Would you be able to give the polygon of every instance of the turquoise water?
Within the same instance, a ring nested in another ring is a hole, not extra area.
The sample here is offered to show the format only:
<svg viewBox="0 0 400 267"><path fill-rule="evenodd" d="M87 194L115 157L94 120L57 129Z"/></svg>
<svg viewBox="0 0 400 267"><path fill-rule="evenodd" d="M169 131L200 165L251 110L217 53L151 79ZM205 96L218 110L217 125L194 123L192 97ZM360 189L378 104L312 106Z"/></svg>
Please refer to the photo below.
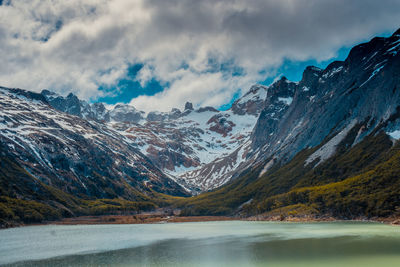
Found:
<svg viewBox="0 0 400 267"><path fill-rule="evenodd" d="M290 223L227 221L225 222L207 222L135 225L88 225L58 226L54 225L26 227L0 230L0 264L15 266L353 266L400 266L400 227L374 223Z"/></svg>

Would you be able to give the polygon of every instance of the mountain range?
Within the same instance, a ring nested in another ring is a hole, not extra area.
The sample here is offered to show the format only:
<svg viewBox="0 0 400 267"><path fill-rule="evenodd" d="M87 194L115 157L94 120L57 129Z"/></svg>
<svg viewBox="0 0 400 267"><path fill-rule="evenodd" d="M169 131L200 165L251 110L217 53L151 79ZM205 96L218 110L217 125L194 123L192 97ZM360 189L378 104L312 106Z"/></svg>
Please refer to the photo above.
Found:
<svg viewBox="0 0 400 267"><path fill-rule="evenodd" d="M227 182L240 164L245 160L244 154L249 152L251 132L263 107L263 103L267 92L267 87L260 85L253 85L245 95L233 103L232 107L226 111L221 111L211 107L202 107L195 110L192 103L186 102L182 111L176 107L169 112L150 112L146 114L127 104L118 104L109 110L101 103L90 104L71 94L64 97L44 89L41 93L50 106L59 111L77 116L88 121L100 123L109 129L125 137L132 147L136 148L149 158L154 165L190 192L195 194L216 188ZM288 106L287 99L283 99L277 102L277 106ZM218 172L213 171L212 168L219 168Z"/></svg>
<svg viewBox="0 0 400 267"><path fill-rule="evenodd" d="M111 108L101 103L89 103L72 94L62 96L48 90L37 93L11 88L0 87L0 147L1 153L0 182L0 217L2 222L17 221L31 222L76 215L147 210L157 207L172 207L180 209L185 215L288 216L332 216L340 218L383 217L400 215L400 157L398 140L400 135L400 29L389 37L377 37L368 42L355 46L344 61L334 61L324 69L311 66L305 68L301 81L293 82L281 77L269 86L254 85L225 112L211 107L194 108L191 103L186 103L182 110L175 108L168 112L142 112L127 104L117 104Z"/></svg>

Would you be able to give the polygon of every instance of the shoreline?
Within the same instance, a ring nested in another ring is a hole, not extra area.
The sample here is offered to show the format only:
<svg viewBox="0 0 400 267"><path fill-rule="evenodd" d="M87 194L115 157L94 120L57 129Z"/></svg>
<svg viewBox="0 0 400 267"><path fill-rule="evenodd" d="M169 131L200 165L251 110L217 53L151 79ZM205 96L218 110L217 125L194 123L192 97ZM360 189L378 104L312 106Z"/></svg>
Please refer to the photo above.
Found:
<svg viewBox="0 0 400 267"><path fill-rule="evenodd" d="M0 227L0 230L4 229L31 226L54 225L89 225L112 224L154 224L173 223L196 222L219 221L225 221L240 220L236 217L222 216L174 216L146 214L139 214L135 215L97 215L81 216L66 218L60 220L50 221L45 221L37 223L13 223Z"/></svg>
<svg viewBox="0 0 400 267"><path fill-rule="evenodd" d="M153 224L174 223L197 222L224 221L249 221L284 222L302 223L325 222L369 222L382 223L395 226L400 226L400 217L382 218L370 218L340 219L327 216L322 217L308 216L303 216L299 217L291 216L283 218L279 216L253 216L244 218L242 217L218 216L177 216L173 215L169 216L165 215L147 214L138 214L136 215L108 215L86 216L82 216L67 218L55 221L47 221L39 223L21 224L15 224L7 225L4 227L0 227L2 229L30 226L55 225L84 225L117 224Z"/></svg>
<svg viewBox="0 0 400 267"><path fill-rule="evenodd" d="M278 222L276 221L287 222L311 223L314 222L363 222L378 223L382 223L395 226L400 226L400 217L389 217L385 218L381 217L377 217L369 218L361 217L350 219L337 218L330 216L319 216L306 215L304 216L290 216L282 218L281 216L252 216L245 219L248 221L271 221Z"/></svg>
<svg viewBox="0 0 400 267"><path fill-rule="evenodd" d="M112 215L90 216L85 216L70 218L66 218L59 221L53 221L44 224L65 225L71 225L84 224L88 225L105 224L137 224L168 223L198 222L217 221L222 221L237 220L237 218L225 216L178 216L170 215L172 216L153 215L140 214L136 215Z"/></svg>

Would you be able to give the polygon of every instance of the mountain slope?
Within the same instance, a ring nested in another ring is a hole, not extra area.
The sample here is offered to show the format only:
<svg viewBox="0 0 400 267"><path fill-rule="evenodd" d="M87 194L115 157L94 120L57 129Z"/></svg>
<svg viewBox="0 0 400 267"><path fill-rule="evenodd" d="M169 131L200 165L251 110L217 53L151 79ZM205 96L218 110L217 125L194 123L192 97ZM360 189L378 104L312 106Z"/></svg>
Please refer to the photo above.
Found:
<svg viewBox="0 0 400 267"><path fill-rule="evenodd" d="M253 132L252 139L252 147L255 153L260 152L256 159L263 160L272 157L275 161L283 159L286 161L291 159L298 152L308 147L314 147L320 144L330 133L337 137L309 159L319 157L322 161L333 154L335 146L356 123L363 123L357 138L356 143L373 131L380 124L397 112L397 108L400 104L400 91L398 90L400 82L400 56L399 51L400 34L397 32L388 38L374 38L370 42L356 46L350 52L346 60L342 62L337 61L332 63L324 70L313 67L309 67L304 71L302 80L295 86L293 100L290 106L273 128L269 122L270 114L266 107L262 112ZM387 130L397 127L397 121L387 124Z"/></svg>
<svg viewBox="0 0 400 267"><path fill-rule="evenodd" d="M292 215L299 216L306 215L323 216L327 215L345 219L380 216L399 215L400 200L399 195L400 185L399 144L393 147L390 138L382 132L376 136L371 135L349 150L344 149L346 142L341 143L342 150L332 158L314 168L310 166L305 166L304 162L317 148L304 150L293 158L289 163L271 168L267 173L259 176L262 169L261 165L245 173L240 177L218 190L180 201L177 205L183 208L182 215L219 215L238 214L246 216L261 214L266 216L273 215Z"/></svg>
<svg viewBox="0 0 400 267"><path fill-rule="evenodd" d="M349 133L355 125L359 126L357 135L352 146L361 141L378 127L384 127L386 132L392 136L397 135L400 123L397 119L400 102L400 60L400 30L388 38L377 37L367 43L358 45L351 50L346 61L334 61L323 70L312 66L305 68L301 82L290 82L284 77L268 87L263 107L248 142L242 146L247 149L239 165L234 165L233 171L225 173L224 182L234 179L242 172L251 167L259 164L263 164L262 174L278 163L281 164L289 162L296 154L305 149L320 145L327 137L331 140L309 157L305 164L309 164L318 159L320 164L335 154L337 146ZM239 149L226 157L219 158L203 167L209 170L219 170L226 167L218 162L232 162L231 158L236 159ZM208 175L197 170L201 178Z"/></svg>
<svg viewBox="0 0 400 267"><path fill-rule="evenodd" d="M324 70L313 67L306 68L300 83L291 83L288 91L288 81L284 79L270 86L264 107L251 136L252 148L241 175L220 189L189 199L181 201L178 205L184 208L183 214L242 214L246 215L265 214L323 214L343 218L397 215L400 202L398 193L399 189L400 168L397 163L399 145L397 140L400 136L400 61L400 30L388 38L374 38L370 42L354 47L345 61L332 63ZM280 97L292 100L286 108L274 119L277 114L270 103Z"/></svg>
<svg viewBox="0 0 400 267"><path fill-rule="evenodd" d="M163 205L165 201L165 197L160 196L156 193L144 194L131 187L125 188L131 192L131 196L135 196L134 202L123 199L82 199L64 192L52 186L47 185L27 172L16 160L13 154L8 152L8 148L0 143L0 228L19 224L22 222L27 223L40 222L44 220L56 220L65 217L84 215L119 214L128 214L153 209L158 205Z"/></svg>
<svg viewBox="0 0 400 267"><path fill-rule="evenodd" d="M126 191L126 187L131 187L143 192L151 190L176 195L186 195L186 191L164 174L136 149L129 144L125 137L103 124L78 118L56 110L50 107L42 95L33 93L18 89L0 88L0 141L15 158L23 168L45 184L53 186L73 195L83 197L112 198L122 196L128 198L135 198Z"/></svg>
<svg viewBox="0 0 400 267"><path fill-rule="evenodd" d="M161 170L193 193L205 191L219 186L229 181L234 171L243 161L250 148L249 143L250 134L264 105L264 101L268 88L261 85L253 85L245 95L233 103L232 107L226 111L220 111L212 107L204 107L194 110L192 103L186 103L183 111L176 108L168 112L149 112L146 117L144 112L137 111L133 106L119 104L110 110L106 109L102 103L89 104L70 94L64 98L45 89L41 93L52 106L60 111L102 124L126 137L126 141L138 149L152 161Z"/></svg>

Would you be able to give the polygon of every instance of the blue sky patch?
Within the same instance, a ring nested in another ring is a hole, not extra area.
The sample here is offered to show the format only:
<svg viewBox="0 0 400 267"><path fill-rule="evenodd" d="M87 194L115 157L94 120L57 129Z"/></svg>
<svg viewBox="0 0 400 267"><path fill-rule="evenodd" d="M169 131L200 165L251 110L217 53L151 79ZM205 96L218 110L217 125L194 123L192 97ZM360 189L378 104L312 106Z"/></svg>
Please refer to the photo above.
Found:
<svg viewBox="0 0 400 267"><path fill-rule="evenodd" d="M138 80L137 82L137 75L144 65L142 64L134 64L128 68L127 74L125 78L119 80L116 86L110 87L100 86L98 90L109 92L109 95L96 100L100 102L104 102L108 104L125 103L129 103L132 99L137 97L141 95L146 95L151 96L163 91L165 87L160 82L155 79L149 80L143 88Z"/></svg>

